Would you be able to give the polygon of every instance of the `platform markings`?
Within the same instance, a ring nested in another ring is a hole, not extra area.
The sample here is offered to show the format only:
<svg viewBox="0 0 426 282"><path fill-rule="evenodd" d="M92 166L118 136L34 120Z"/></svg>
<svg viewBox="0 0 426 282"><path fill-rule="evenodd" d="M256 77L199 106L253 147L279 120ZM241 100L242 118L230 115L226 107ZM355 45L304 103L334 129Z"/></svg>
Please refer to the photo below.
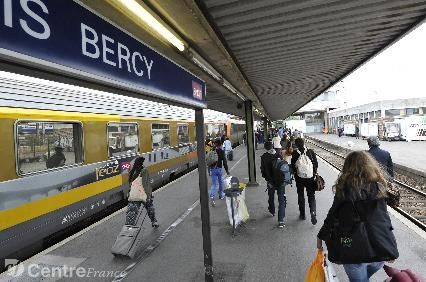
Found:
<svg viewBox="0 0 426 282"><path fill-rule="evenodd" d="M152 253L164 240L179 224L183 222L186 217L200 204L199 200L196 201L174 222L155 240L155 242L150 245L137 257L135 262L126 267L123 271L121 271L119 276L114 278L113 282L120 282L124 280L135 268L135 267L151 255ZM228 170L231 171L247 156L243 156Z"/></svg>
<svg viewBox="0 0 426 282"><path fill-rule="evenodd" d="M122 281L129 275L131 271L135 269L135 267L147 258L165 239L179 224L183 222L183 221L199 204L199 200L197 200L174 222L155 240L155 242L150 245L137 257L135 262L126 267L123 271L120 272L120 275L114 278L113 282L117 282Z"/></svg>
<svg viewBox="0 0 426 282"><path fill-rule="evenodd" d="M94 228L102 224L121 213L125 212L127 207L125 207L96 222L84 229L78 232L50 247L44 250L30 258L24 261L20 262L20 264L24 264L33 262L40 258L40 257L44 256L75 239L81 236L89 231ZM167 184L153 192L154 195L161 191L169 187L176 182L181 180L185 177L190 176L199 171L196 169Z"/></svg>
<svg viewBox="0 0 426 282"><path fill-rule="evenodd" d="M234 169L234 167L240 163L240 162L248 156L244 155L241 159L240 157L240 161L239 159L230 169L230 171Z"/></svg>
<svg viewBox="0 0 426 282"><path fill-rule="evenodd" d="M388 206L387 211L391 214L397 219L422 238L422 239L426 240L426 232L424 231L416 225L402 215L394 209L392 207ZM336 172L336 173L340 173L340 171L335 168L327 162L324 159L317 155L318 158L326 165L332 170Z"/></svg>
<svg viewBox="0 0 426 282"><path fill-rule="evenodd" d="M121 213L125 212L127 206L121 209L104 218L82 230L78 232L50 247L42 251L28 259L19 263L19 264L14 267L18 267L19 265L23 265L33 263L44 256L52 252L62 246L81 236L96 227L102 224ZM158 189L152 193L156 194L164 190L179 181L186 177L190 176L196 173L198 173L198 169L196 169L169 183ZM241 157L230 169L230 171L234 169L246 156ZM172 225L167 228L165 232L175 223L180 219L177 219ZM191 206L184 214L190 209L191 209L188 214L192 211ZM163 233L155 242L156 242L162 237ZM198 200L194 204L198 203L194 208L199 204ZM178 224L184 220L182 219ZM160 242L164 240L165 236ZM173 230L177 225L172 228ZM171 232L171 229L167 234ZM151 246L155 244L154 242Z"/></svg>
<svg viewBox="0 0 426 282"><path fill-rule="evenodd" d="M406 218L394 209L392 207L388 206L388 212L391 214L405 225L412 230L423 239L426 240L426 232L424 231L412 222Z"/></svg>

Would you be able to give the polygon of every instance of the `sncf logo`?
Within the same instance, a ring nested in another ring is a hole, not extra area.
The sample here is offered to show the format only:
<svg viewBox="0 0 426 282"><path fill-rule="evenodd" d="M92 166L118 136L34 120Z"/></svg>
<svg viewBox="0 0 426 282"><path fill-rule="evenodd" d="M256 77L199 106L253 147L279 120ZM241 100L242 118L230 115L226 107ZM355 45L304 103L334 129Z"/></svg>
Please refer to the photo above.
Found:
<svg viewBox="0 0 426 282"><path fill-rule="evenodd" d="M193 97L199 100L202 100L203 98L202 84L201 86L199 83L192 81Z"/></svg>
<svg viewBox="0 0 426 282"><path fill-rule="evenodd" d="M131 163L129 162L123 162L121 165L122 172L123 171L125 171L130 169L131 167Z"/></svg>

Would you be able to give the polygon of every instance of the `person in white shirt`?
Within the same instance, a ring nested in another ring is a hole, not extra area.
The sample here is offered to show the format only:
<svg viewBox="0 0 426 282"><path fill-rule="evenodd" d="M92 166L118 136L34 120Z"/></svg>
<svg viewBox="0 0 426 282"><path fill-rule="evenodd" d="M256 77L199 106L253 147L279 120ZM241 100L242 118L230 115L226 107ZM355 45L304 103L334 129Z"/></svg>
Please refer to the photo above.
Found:
<svg viewBox="0 0 426 282"><path fill-rule="evenodd" d="M274 134L274 137L272 139L273 147L278 154L281 154L282 147L281 144L281 138L276 134Z"/></svg>
<svg viewBox="0 0 426 282"><path fill-rule="evenodd" d="M223 149L225 153L225 155L229 160L229 154L232 150L232 144L228 137L226 137L226 139L223 144Z"/></svg>

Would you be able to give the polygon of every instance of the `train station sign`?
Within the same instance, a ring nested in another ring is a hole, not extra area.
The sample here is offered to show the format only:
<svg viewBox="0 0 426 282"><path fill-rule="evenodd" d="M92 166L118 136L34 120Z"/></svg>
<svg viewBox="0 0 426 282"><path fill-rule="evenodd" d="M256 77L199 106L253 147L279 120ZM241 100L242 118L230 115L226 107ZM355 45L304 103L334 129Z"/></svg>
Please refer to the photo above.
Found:
<svg viewBox="0 0 426 282"><path fill-rule="evenodd" d="M10 62L15 63L26 63L41 69L48 70L119 88L195 107L206 108L206 84L200 79L152 49L122 29L98 15L77 1L39 0L2 0L0 4L0 56Z"/></svg>

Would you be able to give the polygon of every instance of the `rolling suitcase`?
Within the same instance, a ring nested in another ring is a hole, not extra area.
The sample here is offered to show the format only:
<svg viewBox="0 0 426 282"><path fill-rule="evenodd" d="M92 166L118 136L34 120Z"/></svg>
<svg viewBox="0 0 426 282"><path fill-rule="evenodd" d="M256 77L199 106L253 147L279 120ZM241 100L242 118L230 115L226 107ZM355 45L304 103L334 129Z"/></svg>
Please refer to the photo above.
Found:
<svg viewBox="0 0 426 282"><path fill-rule="evenodd" d="M232 150L228 152L228 159L229 161L233 161L233 151Z"/></svg>
<svg viewBox="0 0 426 282"><path fill-rule="evenodd" d="M143 232L143 224L147 215L147 212L141 202L129 202L128 209L126 213L126 223L118 235L115 242L112 247L111 251L113 255L118 255L127 256L133 259L142 240Z"/></svg>

